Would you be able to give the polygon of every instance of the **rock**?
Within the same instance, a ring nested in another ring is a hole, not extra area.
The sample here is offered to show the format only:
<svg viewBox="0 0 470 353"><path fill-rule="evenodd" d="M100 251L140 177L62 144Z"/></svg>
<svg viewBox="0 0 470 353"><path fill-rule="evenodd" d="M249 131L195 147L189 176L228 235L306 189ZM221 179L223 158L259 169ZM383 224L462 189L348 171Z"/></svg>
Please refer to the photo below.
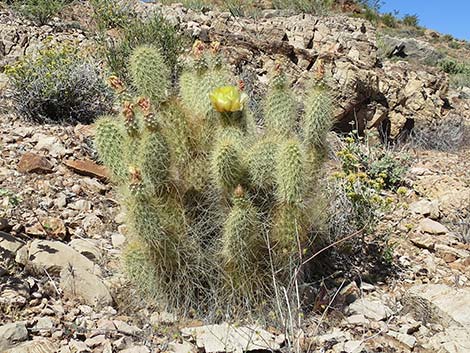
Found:
<svg viewBox="0 0 470 353"><path fill-rule="evenodd" d="M53 168L51 164L46 157L37 155L32 153L26 153L22 155L17 167L20 173L49 173L53 172Z"/></svg>
<svg viewBox="0 0 470 353"><path fill-rule="evenodd" d="M0 249L8 252L14 256L16 253L25 243L23 240L13 236L11 234L0 231Z"/></svg>
<svg viewBox="0 0 470 353"><path fill-rule="evenodd" d="M437 201L431 201L423 199L418 201L411 204L410 205L410 209L414 212L421 215L426 216L428 216L433 219L438 219L440 214L439 210L439 206Z"/></svg>
<svg viewBox="0 0 470 353"><path fill-rule="evenodd" d="M410 335L393 331L389 331L388 334L388 335L396 339L405 345L411 350L413 349L416 343L416 338Z"/></svg>
<svg viewBox="0 0 470 353"><path fill-rule="evenodd" d="M349 324L356 325L368 325L370 322L364 315L360 314L356 315L352 315L346 318L346 322Z"/></svg>
<svg viewBox="0 0 470 353"><path fill-rule="evenodd" d="M462 249L458 249L453 247L442 244L436 244L435 247L435 251L447 262L453 262L457 260L458 259L464 259L469 257L470 256L470 252L467 251Z"/></svg>
<svg viewBox="0 0 470 353"><path fill-rule="evenodd" d="M98 240L88 239L73 239L69 244L71 247L92 261L97 262L101 261L102 257L102 253L98 246L99 244Z"/></svg>
<svg viewBox="0 0 470 353"><path fill-rule="evenodd" d="M82 160L65 160L63 163L78 174L97 178L101 180L108 180L109 176L108 170L103 166L99 165L92 161L87 159Z"/></svg>
<svg viewBox="0 0 470 353"><path fill-rule="evenodd" d="M29 235L40 236L44 237L47 236L52 239L62 240L66 238L67 234L67 230L65 224L61 219L54 217L42 218L41 221L34 224L25 228L25 233Z"/></svg>
<svg viewBox="0 0 470 353"><path fill-rule="evenodd" d="M178 353L197 353L197 351L196 347L191 344L187 342L180 343L176 342L171 342L168 344L169 352Z"/></svg>
<svg viewBox="0 0 470 353"><path fill-rule="evenodd" d="M112 298L108 289L99 277L85 269L77 268L64 267L60 274L60 288L64 291L64 295L74 298L78 297L84 300L88 305L95 306L107 306L112 304Z"/></svg>
<svg viewBox="0 0 470 353"><path fill-rule="evenodd" d="M86 339L85 342L86 345L91 348L94 348L98 346L104 345L107 341L106 336L104 335L98 335L91 338Z"/></svg>
<svg viewBox="0 0 470 353"><path fill-rule="evenodd" d="M41 340L34 340L23 343L2 353L55 353L59 351L57 344L47 339Z"/></svg>
<svg viewBox="0 0 470 353"><path fill-rule="evenodd" d="M7 232L9 232L12 228L12 227L9 223L8 219L1 217L0 218L0 231Z"/></svg>
<svg viewBox="0 0 470 353"><path fill-rule="evenodd" d="M26 246L27 251L24 265L28 265L37 272L43 273L44 269L48 271L51 274L59 274L62 269L65 268L70 267L76 270L84 270L93 273L100 273L99 269L88 259L69 246L57 241L41 240L35 239ZM22 260L17 255L17 261L22 263Z"/></svg>
<svg viewBox="0 0 470 353"><path fill-rule="evenodd" d="M439 234L444 234L448 232L448 229L444 226L438 222L434 221L430 219L427 218L422 220L421 221L419 225L420 230L427 233L432 234L438 235Z"/></svg>
<svg viewBox="0 0 470 353"><path fill-rule="evenodd" d="M20 278L12 275L8 275L10 276L1 279L0 284L0 307L4 306L11 309L17 307L23 307L27 302L30 296L30 287L28 283Z"/></svg>
<svg viewBox="0 0 470 353"><path fill-rule="evenodd" d="M67 152L65 148L58 138L54 136L48 136L41 134L36 134L31 138L38 141L35 147L35 149L39 151L43 150L48 151L50 156L56 157L60 157L64 156Z"/></svg>
<svg viewBox="0 0 470 353"><path fill-rule="evenodd" d="M123 321L119 320L113 320L113 322L116 327L117 331L123 334L128 335L136 335L142 332L143 331L139 328L135 326L130 325Z"/></svg>
<svg viewBox="0 0 470 353"><path fill-rule="evenodd" d="M418 321L423 321L423 315L425 315L424 319L431 322L438 322L444 326L457 325L463 327L470 327L470 288L464 288L456 289L443 284L426 284L412 287L408 292L408 296L405 301L406 308L416 316Z"/></svg>
<svg viewBox="0 0 470 353"><path fill-rule="evenodd" d="M84 342L78 340L72 339L71 341L70 339L69 346L70 348L73 353L91 353L91 351Z"/></svg>
<svg viewBox="0 0 470 353"><path fill-rule="evenodd" d="M333 351L336 353L361 353L364 347L364 342L360 340L355 340L353 341L342 342L333 346Z"/></svg>
<svg viewBox="0 0 470 353"><path fill-rule="evenodd" d="M156 312L151 315L150 319L150 323L155 326L161 325L161 324L165 325L169 325L174 323L178 321L178 319L176 315L171 313L165 312Z"/></svg>
<svg viewBox="0 0 470 353"><path fill-rule="evenodd" d="M34 327L33 326L33 330L41 331L44 330L51 331L54 325L51 319L47 317L42 317L38 318L36 323Z"/></svg>
<svg viewBox="0 0 470 353"><path fill-rule="evenodd" d="M150 353L150 350L145 346L134 346L120 351L120 353Z"/></svg>
<svg viewBox="0 0 470 353"><path fill-rule="evenodd" d="M113 233L111 236L111 241L114 248L122 248L126 240L125 236L120 233Z"/></svg>
<svg viewBox="0 0 470 353"><path fill-rule="evenodd" d="M417 234L413 234L410 238L410 241L416 246L423 249L427 249L433 251L435 246L436 240L437 239L433 236L428 234L415 233Z"/></svg>
<svg viewBox="0 0 470 353"><path fill-rule="evenodd" d="M72 209L80 211L87 211L91 210L92 206L92 204L90 201L82 199L70 204L69 207Z"/></svg>
<svg viewBox="0 0 470 353"><path fill-rule="evenodd" d="M181 330L183 336L195 339L197 347L204 350L206 353L227 352L234 352L238 353L262 350L275 351L280 350L280 343L276 340L276 336L256 326L248 326L236 327L226 323L218 325L212 325L188 328L185 328Z"/></svg>
<svg viewBox="0 0 470 353"><path fill-rule="evenodd" d="M28 332L24 322L17 322L8 324L0 326L0 352L3 352L21 342L25 341L28 337Z"/></svg>
<svg viewBox="0 0 470 353"><path fill-rule="evenodd" d="M370 300L363 298L357 300L350 305L349 306L349 310L353 313L357 314L361 314L370 319L378 321L387 319L392 313L392 310L382 303L378 301L374 300Z"/></svg>
<svg viewBox="0 0 470 353"><path fill-rule="evenodd" d="M389 48L389 52L385 53L388 57L396 56L413 60L420 62L432 62L435 64L444 57L443 54L438 51L430 44L424 41L413 38L392 37L388 35L383 35L381 39L385 47Z"/></svg>

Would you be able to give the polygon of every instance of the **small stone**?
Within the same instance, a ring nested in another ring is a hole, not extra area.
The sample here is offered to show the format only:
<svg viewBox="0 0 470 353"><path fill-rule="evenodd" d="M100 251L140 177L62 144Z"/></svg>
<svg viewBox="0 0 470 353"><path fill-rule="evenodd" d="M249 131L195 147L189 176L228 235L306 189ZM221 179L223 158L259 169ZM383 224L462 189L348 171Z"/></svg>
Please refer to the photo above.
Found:
<svg viewBox="0 0 470 353"><path fill-rule="evenodd" d="M123 334L130 335L136 335L140 333L141 333L142 330L139 328L135 326L132 326L120 320L113 320L113 322L119 332Z"/></svg>
<svg viewBox="0 0 470 353"><path fill-rule="evenodd" d="M342 352L349 353L360 353L362 350L364 346L363 345L363 341L357 340L353 340L355 341L350 341L339 343L334 346L333 347L333 351L336 353L344 353Z"/></svg>
<svg viewBox="0 0 470 353"><path fill-rule="evenodd" d="M7 233L0 231L0 249L8 252L14 256L16 253L25 243L24 241L8 233Z"/></svg>
<svg viewBox="0 0 470 353"><path fill-rule="evenodd" d="M423 199L410 204L410 208L411 210L416 213L427 217L428 216L432 218L433 219L438 219L439 217L439 208L438 201L431 201Z"/></svg>
<svg viewBox="0 0 470 353"><path fill-rule="evenodd" d="M370 319L378 321L383 320L389 317L392 313L391 309L382 303L378 301L361 298L350 305L349 308L352 312L358 314L362 314L366 317Z"/></svg>
<svg viewBox="0 0 470 353"><path fill-rule="evenodd" d="M196 347L190 343L188 342L179 343L177 342L170 342L168 345L169 351L175 353L196 353L197 351Z"/></svg>
<svg viewBox="0 0 470 353"><path fill-rule="evenodd" d="M86 345L91 348L94 348L101 345L105 345L104 344L107 340L105 335L99 335L91 338L86 339L85 342Z"/></svg>
<svg viewBox="0 0 470 353"><path fill-rule="evenodd" d="M406 345L408 348L413 349L416 343L416 338L410 335L398 332L393 331L389 331L388 334L389 336L393 337L399 341L400 342Z"/></svg>
<svg viewBox="0 0 470 353"><path fill-rule="evenodd" d="M159 313L153 313L150 318L150 323L155 326L157 326L160 324L167 325L172 324L178 321L178 318L174 314L166 312L161 312Z"/></svg>
<svg viewBox="0 0 470 353"><path fill-rule="evenodd" d="M75 353L90 353L91 351L85 343L85 342L80 341L72 339L71 339L69 343L69 348Z"/></svg>
<svg viewBox="0 0 470 353"><path fill-rule="evenodd" d="M419 227L420 227L421 231L431 234L437 235L440 234L444 234L448 232L448 229L440 223L430 219L426 218L426 219L421 220Z"/></svg>
<svg viewBox="0 0 470 353"><path fill-rule="evenodd" d="M83 299L88 304L92 306L103 306L112 304L112 298L108 289L99 277L83 269L76 268L76 269L65 267L60 274L60 286L64 293L66 295L72 298L78 297Z"/></svg>
<svg viewBox="0 0 470 353"><path fill-rule="evenodd" d="M0 352L3 352L9 348L12 347L20 342L25 341L28 337L28 332L24 322L17 322L8 324L0 326Z"/></svg>
<svg viewBox="0 0 470 353"><path fill-rule="evenodd" d="M87 211L91 210L92 206L91 202L87 200L83 200L83 199L70 204L69 207L72 209L80 211Z"/></svg>
<svg viewBox="0 0 470 353"><path fill-rule="evenodd" d="M368 325L370 322L365 316L361 314L356 314L358 315L352 315L346 318L346 320L348 324L359 325Z"/></svg>
<svg viewBox="0 0 470 353"><path fill-rule="evenodd" d="M108 180L109 176L108 170L103 166L101 166L90 160L87 159L83 160L65 160L63 163L78 174L97 178L101 180Z"/></svg>
<svg viewBox="0 0 470 353"><path fill-rule="evenodd" d="M125 236L120 233L113 233L111 236L111 241L114 249L115 248L122 248L126 240Z"/></svg>
<svg viewBox="0 0 470 353"><path fill-rule="evenodd" d="M145 346L134 346L120 351L120 353L150 353L150 350Z"/></svg>
<svg viewBox="0 0 470 353"><path fill-rule="evenodd" d="M89 259L93 261L98 262L101 260L102 256L101 250L98 247L98 241L91 239L73 239L69 244L71 247Z"/></svg>
<svg viewBox="0 0 470 353"><path fill-rule="evenodd" d="M21 158L18 164L17 168L20 173L49 173L53 172L53 168L51 164L46 157L37 155L32 153L25 153Z"/></svg>
<svg viewBox="0 0 470 353"><path fill-rule="evenodd" d="M37 319L37 322L33 328L33 330L37 330L40 331L44 330L51 331L54 325L51 319L47 317L41 317Z"/></svg>

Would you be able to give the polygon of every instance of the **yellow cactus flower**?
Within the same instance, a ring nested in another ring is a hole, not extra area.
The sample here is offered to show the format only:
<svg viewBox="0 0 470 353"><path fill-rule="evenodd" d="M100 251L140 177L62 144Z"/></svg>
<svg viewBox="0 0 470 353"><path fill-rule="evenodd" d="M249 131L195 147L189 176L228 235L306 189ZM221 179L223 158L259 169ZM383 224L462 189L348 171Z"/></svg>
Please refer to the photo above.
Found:
<svg viewBox="0 0 470 353"><path fill-rule="evenodd" d="M244 104L247 98L247 95L239 90L239 88L235 86L226 86L217 88L210 93L209 97L215 110L222 113L230 112L234 112L243 110Z"/></svg>

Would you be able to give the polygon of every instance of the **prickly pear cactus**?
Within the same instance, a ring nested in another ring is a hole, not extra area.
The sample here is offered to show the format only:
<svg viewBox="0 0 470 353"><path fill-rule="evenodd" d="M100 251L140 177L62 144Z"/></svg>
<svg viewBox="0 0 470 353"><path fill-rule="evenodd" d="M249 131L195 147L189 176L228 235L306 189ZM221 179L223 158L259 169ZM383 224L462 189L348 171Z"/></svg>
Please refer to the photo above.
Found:
<svg viewBox="0 0 470 353"><path fill-rule="evenodd" d="M133 88L126 88L116 77L111 81L120 97L123 108L119 116L101 118L96 123L96 147L103 163L110 169L113 181L119 186L130 232L124 263L130 278L147 294L174 309L184 311L191 310L200 315L209 312L227 315L226 309L255 311L264 310L272 304L276 289L289 286L293 279L301 282L299 267L312 248L313 233L315 226L312 215L316 201L315 176L321 165L321 158L312 158L324 153L327 133L331 124L331 100L325 88L313 86L307 97L303 116L298 116L298 103L280 66L276 66L264 105L264 126L257 126L246 106L247 97L242 84L233 80L218 51L218 44L207 45L197 41L193 48L193 55L174 88L170 79L171 75L158 50L148 46L137 48L130 59Z"/></svg>

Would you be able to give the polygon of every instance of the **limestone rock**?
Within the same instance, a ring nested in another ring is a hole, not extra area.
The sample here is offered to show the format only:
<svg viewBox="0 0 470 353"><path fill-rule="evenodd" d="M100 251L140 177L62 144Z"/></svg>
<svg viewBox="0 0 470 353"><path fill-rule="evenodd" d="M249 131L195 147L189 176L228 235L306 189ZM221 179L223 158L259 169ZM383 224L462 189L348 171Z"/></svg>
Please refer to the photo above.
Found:
<svg viewBox="0 0 470 353"><path fill-rule="evenodd" d="M24 322L17 322L13 323L7 324L0 326L0 352L3 352L17 344L24 341L28 338L28 332Z"/></svg>
<svg viewBox="0 0 470 353"><path fill-rule="evenodd" d="M99 277L85 269L77 268L64 267L60 274L60 287L66 296L74 298L78 297L84 300L88 305L95 306L108 306L112 304L112 298L108 289Z"/></svg>
<svg viewBox="0 0 470 353"><path fill-rule="evenodd" d="M69 267L75 269L88 271L91 273L100 273L99 269L88 259L69 246L58 241L40 240L36 239L27 245L26 261L25 265L29 265L32 269L41 273L45 270L52 274L59 274L62 269Z"/></svg>
<svg viewBox="0 0 470 353"><path fill-rule="evenodd" d="M225 324L203 326L199 327L185 328L181 330L183 337L194 337L197 347L204 350L206 353L229 352L240 353L245 352L266 350L271 351L276 351L280 349L280 344L274 335L256 326L247 326L237 327L224 323Z"/></svg>
<svg viewBox="0 0 470 353"><path fill-rule="evenodd" d="M392 310L382 303L380 301L361 298L352 303L349 307L350 311L356 314L361 314L370 319L378 321L387 319L392 314Z"/></svg>
<svg viewBox="0 0 470 353"><path fill-rule="evenodd" d="M448 229L440 223L427 218L420 221L419 227L422 231L426 233L438 235L439 234L444 234L448 232Z"/></svg>

